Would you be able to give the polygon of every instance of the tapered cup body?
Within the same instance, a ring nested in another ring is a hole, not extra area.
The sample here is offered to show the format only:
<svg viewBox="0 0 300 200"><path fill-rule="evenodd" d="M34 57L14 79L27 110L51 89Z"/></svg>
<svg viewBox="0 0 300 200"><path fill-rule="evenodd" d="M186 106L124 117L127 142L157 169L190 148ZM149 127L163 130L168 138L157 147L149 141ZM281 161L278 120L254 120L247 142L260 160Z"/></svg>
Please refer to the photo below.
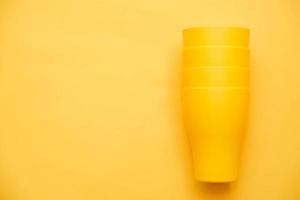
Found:
<svg viewBox="0 0 300 200"><path fill-rule="evenodd" d="M249 50L248 46L249 36L249 30L244 28L201 28L195 28L185 29L183 33L183 63L182 72L183 76L182 91L182 100L185 126L189 137L192 151L195 175L195 178L200 181L211 182L230 182L236 180L238 176L239 163L247 119L249 103Z"/></svg>

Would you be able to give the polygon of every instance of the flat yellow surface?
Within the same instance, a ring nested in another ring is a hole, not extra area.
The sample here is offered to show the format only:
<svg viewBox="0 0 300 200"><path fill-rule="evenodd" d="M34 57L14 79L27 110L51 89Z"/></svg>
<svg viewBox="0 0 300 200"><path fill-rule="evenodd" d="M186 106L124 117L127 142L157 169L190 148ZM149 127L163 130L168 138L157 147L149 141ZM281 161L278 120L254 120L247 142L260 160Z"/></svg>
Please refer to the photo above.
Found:
<svg viewBox="0 0 300 200"><path fill-rule="evenodd" d="M150 0L84 0L1 0L0 40L0 198L4 200L296 200L300 198L300 2L296 0ZM191 157L186 135L183 130L180 107L180 74L181 30L187 27L201 25L231 25L249 27L251 31L252 66L251 113L239 181L231 185L216 185L195 183L192 176Z"/></svg>

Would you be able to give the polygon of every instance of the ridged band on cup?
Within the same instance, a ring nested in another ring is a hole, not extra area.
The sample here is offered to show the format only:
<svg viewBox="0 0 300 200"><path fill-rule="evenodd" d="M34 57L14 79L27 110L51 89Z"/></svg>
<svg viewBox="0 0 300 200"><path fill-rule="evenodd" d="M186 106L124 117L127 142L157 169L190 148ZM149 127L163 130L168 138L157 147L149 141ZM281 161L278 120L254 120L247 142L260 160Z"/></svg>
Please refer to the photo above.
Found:
<svg viewBox="0 0 300 200"><path fill-rule="evenodd" d="M203 46L227 46L247 48L249 45L249 29L238 27L194 27L192 28L188 28L183 31L183 42L184 48L188 47Z"/></svg>
<svg viewBox="0 0 300 200"><path fill-rule="evenodd" d="M183 52L183 65L186 69L187 67L206 66L224 66L222 65L229 66L248 66L249 62L249 52L248 48L241 48L223 47L215 46L213 47L201 47L184 49Z"/></svg>
<svg viewBox="0 0 300 200"><path fill-rule="evenodd" d="M215 66L213 67L205 67L187 68L183 70L183 88L209 87L233 87L248 88L249 84L249 68L241 66L240 67L220 66Z"/></svg>

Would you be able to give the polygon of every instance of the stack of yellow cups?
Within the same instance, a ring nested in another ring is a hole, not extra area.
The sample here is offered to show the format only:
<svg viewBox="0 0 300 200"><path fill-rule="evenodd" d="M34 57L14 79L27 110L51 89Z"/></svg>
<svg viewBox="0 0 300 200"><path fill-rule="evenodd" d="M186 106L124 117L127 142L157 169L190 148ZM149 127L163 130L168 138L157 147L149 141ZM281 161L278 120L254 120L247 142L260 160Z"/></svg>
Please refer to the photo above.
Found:
<svg viewBox="0 0 300 200"><path fill-rule="evenodd" d="M185 124L190 140L193 157L195 176L197 180L208 182L228 182L233 181L238 177L239 160L247 115L249 88L249 30L244 28L230 27L231 28L222 27L216 28L208 27L191 28L183 30L183 107Z"/></svg>

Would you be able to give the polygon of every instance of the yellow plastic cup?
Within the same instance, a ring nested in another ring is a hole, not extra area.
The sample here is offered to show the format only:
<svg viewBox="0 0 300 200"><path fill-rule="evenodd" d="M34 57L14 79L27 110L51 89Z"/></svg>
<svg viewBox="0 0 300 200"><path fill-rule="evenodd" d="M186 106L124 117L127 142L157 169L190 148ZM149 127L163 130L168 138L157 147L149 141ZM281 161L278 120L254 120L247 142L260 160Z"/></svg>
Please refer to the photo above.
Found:
<svg viewBox="0 0 300 200"><path fill-rule="evenodd" d="M239 162L240 154L247 116L249 93L249 30L244 28L222 28L200 27L185 29L183 33L183 84L182 93L183 109L185 125L190 141L192 151L195 175L196 180L207 182L230 182L236 180L238 176Z"/></svg>

